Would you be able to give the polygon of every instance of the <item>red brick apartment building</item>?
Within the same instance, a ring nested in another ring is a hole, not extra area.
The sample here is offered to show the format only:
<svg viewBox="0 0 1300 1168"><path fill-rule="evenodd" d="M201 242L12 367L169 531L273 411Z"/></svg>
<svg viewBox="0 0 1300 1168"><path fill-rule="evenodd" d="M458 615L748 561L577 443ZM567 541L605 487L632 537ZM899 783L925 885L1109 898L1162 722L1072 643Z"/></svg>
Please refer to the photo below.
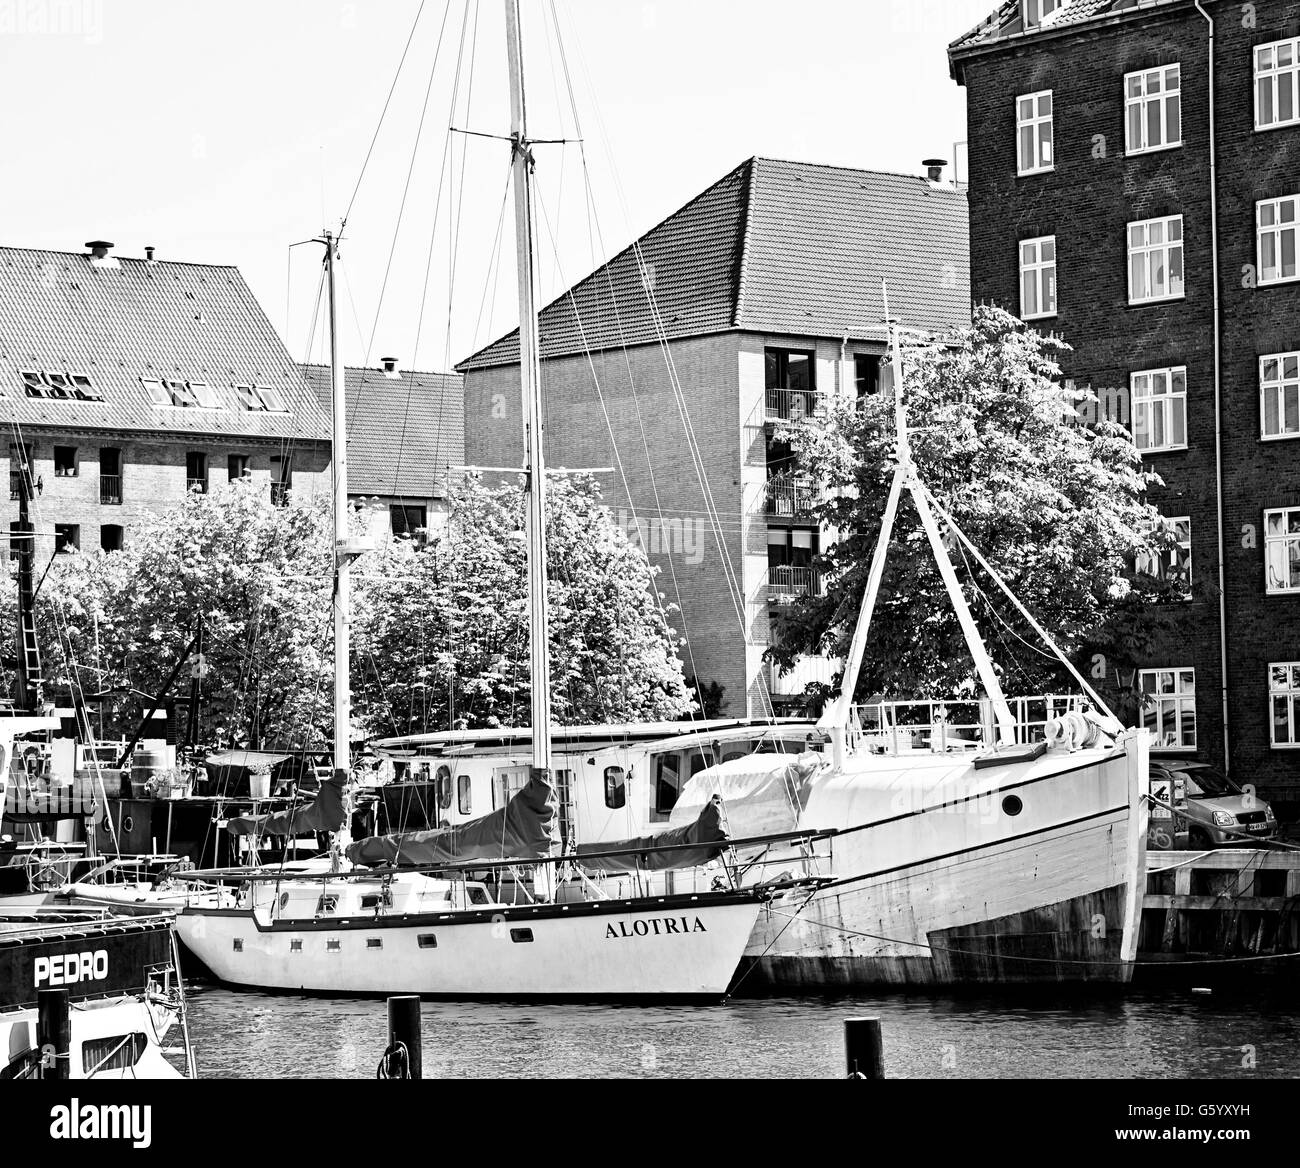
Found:
<svg viewBox="0 0 1300 1168"><path fill-rule="evenodd" d="M615 468L600 478L608 506L661 570L656 586L680 610L672 624L688 640L683 656L687 673L725 687L723 710L730 715L789 711L810 680L830 680L834 662L813 657L781 676L762 658L778 632L781 607L819 584L814 564L823 536L807 511L815 492L775 433L782 419L816 412L826 395L874 392L885 343L882 279L888 282L891 314L910 327L941 332L970 323L966 197L951 184L923 177L754 158L741 164L543 310L540 321L547 463L551 467ZM466 461L480 467L522 465L517 332L463 361Z"/></svg>
<svg viewBox="0 0 1300 1168"><path fill-rule="evenodd" d="M953 77L967 89L971 282L975 302L996 302L1073 345L1065 371L1077 383L1105 391L1164 485L1152 498L1187 538L1179 563L1192 584L1174 636L1147 660L1107 662L1111 686L1134 682L1154 698L1147 715L1160 751L1230 762L1233 775L1300 813L1300 499L1300 268L1300 3L1277 0L1013 0L948 47Z"/></svg>
<svg viewBox="0 0 1300 1168"><path fill-rule="evenodd" d="M143 257L114 256L111 243L95 241L82 253L0 247L0 416L6 430L0 453L11 484L1 521L10 532L18 520L18 456L24 447L39 491L31 506L38 570L56 550L111 551L123 546L140 516L182 499L186 493L249 474L271 492L329 490L330 419L236 268L155 260L151 247Z"/></svg>

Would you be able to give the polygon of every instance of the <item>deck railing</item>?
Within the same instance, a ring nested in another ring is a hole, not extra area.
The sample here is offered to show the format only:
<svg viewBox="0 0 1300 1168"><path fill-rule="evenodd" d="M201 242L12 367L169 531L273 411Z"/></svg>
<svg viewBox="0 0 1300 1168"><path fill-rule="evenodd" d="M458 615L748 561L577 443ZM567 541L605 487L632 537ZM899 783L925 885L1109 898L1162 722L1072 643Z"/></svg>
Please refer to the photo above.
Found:
<svg viewBox="0 0 1300 1168"><path fill-rule="evenodd" d="M998 742L997 724L992 702L988 698L915 701L883 701L853 706L854 728L873 746L891 753L912 749L946 752L987 749ZM1015 740L1018 745L1026 745L1043 739L1045 726L1048 721L1072 710L1078 710L1085 700L1081 695L1052 694L1008 698L1015 726Z"/></svg>

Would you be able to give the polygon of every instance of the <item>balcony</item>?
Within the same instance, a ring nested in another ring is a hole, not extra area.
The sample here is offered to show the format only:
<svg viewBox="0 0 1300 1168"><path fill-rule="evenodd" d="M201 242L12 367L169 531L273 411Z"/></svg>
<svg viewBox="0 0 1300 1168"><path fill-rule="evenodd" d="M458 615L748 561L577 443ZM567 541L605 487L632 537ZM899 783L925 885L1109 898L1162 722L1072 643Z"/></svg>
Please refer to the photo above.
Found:
<svg viewBox="0 0 1300 1168"><path fill-rule="evenodd" d="M775 388L768 387L766 391L765 402L766 417L767 421L782 420L796 421L814 415L818 412L819 394L812 390Z"/></svg>
<svg viewBox="0 0 1300 1168"><path fill-rule="evenodd" d="M763 509L765 514L772 517L806 520L812 520L812 509L820 498L811 479L787 475L775 475L767 481L763 496Z"/></svg>
<svg viewBox="0 0 1300 1168"><path fill-rule="evenodd" d="M100 502L104 505L120 505L122 501L122 476L100 474Z"/></svg>
<svg viewBox="0 0 1300 1168"><path fill-rule="evenodd" d="M790 565L769 566L766 581L767 596L770 601L789 603L802 596L815 594L820 588L820 580L819 573L811 567Z"/></svg>
<svg viewBox="0 0 1300 1168"><path fill-rule="evenodd" d="M800 656L791 669L784 672L776 662L771 663L769 684L772 697L799 697L804 695L807 685L811 683L830 685L836 672L844 666L838 658L819 656Z"/></svg>

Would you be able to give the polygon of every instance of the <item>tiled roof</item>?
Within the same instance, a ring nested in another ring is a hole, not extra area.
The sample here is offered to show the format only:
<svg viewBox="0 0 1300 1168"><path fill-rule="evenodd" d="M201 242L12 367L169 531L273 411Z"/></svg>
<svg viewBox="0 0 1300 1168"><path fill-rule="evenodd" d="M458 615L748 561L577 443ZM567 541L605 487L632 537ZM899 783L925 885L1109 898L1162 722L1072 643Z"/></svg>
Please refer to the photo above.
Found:
<svg viewBox="0 0 1300 1168"><path fill-rule="evenodd" d="M464 420L463 377L454 373L401 371L397 376L388 376L380 369L347 367L344 376L348 423L348 487L351 495L370 494L414 499L444 496L448 467L464 465ZM321 365L301 366L325 411L330 412L331 389L329 367Z"/></svg>
<svg viewBox="0 0 1300 1168"><path fill-rule="evenodd" d="M1113 15L1140 8L1148 9L1170 3L1176 0L1064 0L1061 6L1044 18L1037 30L1029 30L1030 35L1037 31L1047 32L1067 26L1083 23L1098 17ZM1023 24L1020 0L1007 0L974 29L953 41L949 47L950 54L958 54L963 50L997 42L1026 31Z"/></svg>
<svg viewBox="0 0 1300 1168"><path fill-rule="evenodd" d="M279 439L329 439L329 423L317 400L237 268L119 257L106 265L85 254L0 246L0 414L22 425L225 435ZM87 375L102 402L27 396L20 370ZM206 383L215 395L215 409L166 407L154 405L141 377ZM241 407L232 386L253 383L276 389L288 412L251 411Z"/></svg>
<svg viewBox="0 0 1300 1168"><path fill-rule="evenodd" d="M541 312L540 337L543 358L657 340L656 316L668 338L678 338L732 330L870 339L883 338L882 278L888 282L891 314L916 328L947 328L969 322L968 229L965 193L915 176L757 158L747 160ZM518 362L517 329L461 363L460 370ZM653 303L645 291L637 263L638 250L653 289Z"/></svg>

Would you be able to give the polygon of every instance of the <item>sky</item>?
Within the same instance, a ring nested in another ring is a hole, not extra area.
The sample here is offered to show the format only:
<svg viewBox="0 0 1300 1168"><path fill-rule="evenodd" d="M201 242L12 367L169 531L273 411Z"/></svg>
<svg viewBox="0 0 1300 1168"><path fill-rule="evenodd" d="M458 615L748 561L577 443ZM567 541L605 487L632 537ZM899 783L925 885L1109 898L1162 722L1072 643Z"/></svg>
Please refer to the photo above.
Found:
<svg viewBox="0 0 1300 1168"><path fill-rule="evenodd" d="M77 251L91 238L113 241L117 254L139 255L152 244L159 258L237 266L297 359L325 360L326 336L319 307L322 248L305 242L348 217L341 247L340 345L349 365L395 356L403 368L445 369L517 324L512 204L506 203L509 148L509 120L503 0L0 0L0 244ZM544 303L752 155L920 174L923 157L954 158L954 144L965 140L965 93L949 77L945 46L998 6L990 0L522 0L530 136L570 141L536 146L541 225L537 250Z"/></svg>

